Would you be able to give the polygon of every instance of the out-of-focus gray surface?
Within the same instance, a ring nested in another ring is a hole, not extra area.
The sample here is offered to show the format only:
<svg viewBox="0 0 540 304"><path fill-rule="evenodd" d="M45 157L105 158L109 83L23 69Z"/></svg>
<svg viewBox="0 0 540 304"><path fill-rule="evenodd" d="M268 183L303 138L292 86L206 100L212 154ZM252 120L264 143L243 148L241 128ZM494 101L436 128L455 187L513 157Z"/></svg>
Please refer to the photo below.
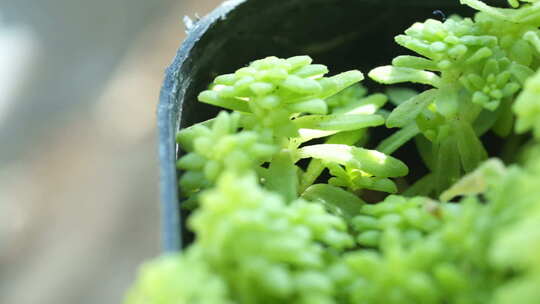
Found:
<svg viewBox="0 0 540 304"><path fill-rule="evenodd" d="M0 39L7 29L22 29L32 41L29 48L27 66L21 64L22 74L0 74L0 80L22 75L10 100L3 100L0 93L0 271L0 303L34 304L84 303L120 303L126 288L130 285L141 262L158 254L160 250L155 127L155 107L164 71L184 36L184 28L181 20L184 15L204 14L217 5L220 0L94 0L16 0L0 2Z"/></svg>
<svg viewBox="0 0 540 304"><path fill-rule="evenodd" d="M0 160L10 160L30 153L29 143L45 139L44 128L39 127L47 120L48 129L62 126L70 115L87 107L98 97L103 87L122 56L129 50L138 34L153 21L164 17L174 0L94 0L90 1L76 0L14 0L5 2L0 7L6 25L23 25L31 28L41 48L36 62L32 69L31 79L24 84L12 115L0 125L0 142L4 143ZM31 140L20 140L22 136Z"/></svg>

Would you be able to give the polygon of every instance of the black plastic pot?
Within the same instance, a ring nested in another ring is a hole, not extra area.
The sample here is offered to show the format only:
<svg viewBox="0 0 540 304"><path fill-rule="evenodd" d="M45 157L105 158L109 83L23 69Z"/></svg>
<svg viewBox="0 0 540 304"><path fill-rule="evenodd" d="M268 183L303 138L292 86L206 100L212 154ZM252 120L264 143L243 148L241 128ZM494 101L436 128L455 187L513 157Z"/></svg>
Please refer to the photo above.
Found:
<svg viewBox="0 0 540 304"><path fill-rule="evenodd" d="M159 150L161 177L161 192L163 245L165 251L176 251L189 243L190 237L183 224L185 216L179 208L178 186L175 162L180 152L175 142L175 134L178 129L209 118L219 110L196 101L196 97L201 90L205 89L216 75L232 72L253 60L272 55L282 57L307 54L313 57L315 62L327 65L333 73L357 68L365 73L376 66L389 64L392 58L407 51L394 43L393 37L404 30L416 21L422 21L428 18L443 18L434 10L439 10L447 14L471 15L471 11L460 5L459 0L245 0L226 2L198 22L190 31L169 68L162 88L158 110ZM363 84L369 86L376 86L367 79Z"/></svg>

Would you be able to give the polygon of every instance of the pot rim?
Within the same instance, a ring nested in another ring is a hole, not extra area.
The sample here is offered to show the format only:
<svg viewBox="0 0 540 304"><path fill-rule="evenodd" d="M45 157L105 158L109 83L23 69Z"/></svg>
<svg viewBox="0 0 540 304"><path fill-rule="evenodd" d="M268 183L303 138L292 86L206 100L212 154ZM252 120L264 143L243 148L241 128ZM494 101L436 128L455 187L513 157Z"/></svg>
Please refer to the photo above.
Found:
<svg viewBox="0 0 540 304"><path fill-rule="evenodd" d="M186 89L180 87L181 80L178 72L186 61L195 45L212 25L218 21L226 18L228 13L246 0L230 0L224 2L210 13L195 23L192 28L187 29L187 36L178 50L172 62L165 72L165 78L161 90L157 109L158 155L160 172L159 183L159 190L161 222L161 238L163 250L167 252L175 252L181 250L182 244L180 210L178 197L177 184L176 156L178 151L175 136L179 126L178 121L181 116L183 100L178 98L180 91Z"/></svg>

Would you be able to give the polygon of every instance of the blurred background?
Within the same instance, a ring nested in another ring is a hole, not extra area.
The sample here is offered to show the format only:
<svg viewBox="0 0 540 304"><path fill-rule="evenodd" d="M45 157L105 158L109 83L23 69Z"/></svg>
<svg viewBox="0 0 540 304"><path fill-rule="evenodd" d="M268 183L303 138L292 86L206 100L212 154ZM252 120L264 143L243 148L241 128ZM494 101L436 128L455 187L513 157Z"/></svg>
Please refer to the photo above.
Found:
<svg viewBox="0 0 540 304"><path fill-rule="evenodd" d="M0 304L121 303L123 295L134 279L139 263L160 253L157 155L155 121L155 110L164 70L171 61L185 34L182 16L204 15L219 4L221 0L0 0Z"/></svg>

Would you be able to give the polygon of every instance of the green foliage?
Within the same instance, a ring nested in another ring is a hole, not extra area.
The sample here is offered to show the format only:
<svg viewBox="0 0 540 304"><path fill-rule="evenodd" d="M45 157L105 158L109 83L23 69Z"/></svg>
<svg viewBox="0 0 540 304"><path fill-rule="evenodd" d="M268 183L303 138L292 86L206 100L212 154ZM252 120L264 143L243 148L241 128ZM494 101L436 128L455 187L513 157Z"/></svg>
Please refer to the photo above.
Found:
<svg viewBox="0 0 540 304"><path fill-rule="evenodd" d="M401 196L391 195L382 202L372 205L366 205L361 208L358 215L352 219L352 224L354 231L359 234L356 237L358 244L367 247L379 248L384 231L391 229L396 229L402 232L400 238L402 243L409 244L420 239L440 226L441 209L443 205L428 198L423 197L407 198Z"/></svg>
<svg viewBox="0 0 540 304"><path fill-rule="evenodd" d="M286 59L270 57L252 62L248 67L241 68L234 73L218 76L208 90L202 92L199 96L199 101L219 106L224 108L241 112L245 114L245 126L256 131L266 140L280 144L284 144L278 140L298 136L298 128L290 118L297 116L302 113L323 115L328 113L328 106L325 99L362 80L364 76L358 71L350 71L330 77L323 77L329 71L324 65L316 64L311 64L312 60L309 56L297 56ZM329 121L340 121L334 118Z"/></svg>
<svg viewBox="0 0 540 304"><path fill-rule="evenodd" d="M499 274L484 261L488 244L484 240L488 227L482 227L481 222L487 214L485 209L474 199L462 202L460 206L442 205L438 211L440 219L433 222L433 226L425 236L421 235L418 230L405 230L389 224L380 234L379 250L361 250L345 254L342 261L349 272L340 283L350 290L349 303L378 303L382 300L387 303L489 303L492 291L499 284ZM386 218L400 213L389 213Z"/></svg>
<svg viewBox="0 0 540 304"><path fill-rule="evenodd" d="M352 241L346 230L346 225L340 218L327 213L321 205L308 203L301 200L297 200L287 205L280 196L260 189L253 174L242 177L228 174L221 177L216 188L205 193L201 199L201 209L192 216L190 223L198 238L195 246L199 247L206 262L229 283L234 297L243 303L282 303L286 300L296 303L329 303L333 290L332 283L325 274L327 262L333 258L331 253L327 252L329 248L339 251L351 245Z"/></svg>
<svg viewBox="0 0 540 304"><path fill-rule="evenodd" d="M191 208L197 205L199 193L204 189L211 188L222 173L231 171L241 173L255 171L266 189L280 193L288 202L295 199L320 176L325 168L329 168L332 174L331 183L354 190L368 189L395 193L397 189L390 177L398 177L407 174L407 168L402 162L379 152L355 147L349 155L337 146L348 147L357 143L365 137L367 128L384 125L384 117L376 113L388 101L384 94L366 95L366 89L354 84L364 78L359 71L350 71L330 77L323 77L328 71L324 65L312 64L309 56L299 56L286 59L270 57L252 62L248 67L242 68L232 74L218 76L210 88L199 95L200 101L224 107L235 111L231 113L223 111L214 119L181 130L176 137L184 151L188 152L177 161L178 168L186 171L180 178L180 189L188 201L184 206ZM313 158L305 173L294 164L302 158ZM326 137L326 145L309 145L310 140Z"/></svg>
<svg viewBox="0 0 540 304"><path fill-rule="evenodd" d="M540 299L535 287L540 281L538 275L539 260L537 252L540 241L538 214L540 203L537 195L523 197L522 193L532 193L540 181L540 171L527 172L517 168L504 169L497 160L491 160L464 180L461 189L467 196L457 204L436 203L425 198L406 199L399 197L392 197L376 205L363 207L362 215L353 220L360 230L372 232L372 243L364 245L375 249L366 249L345 253L342 259L334 266L339 275L339 288L349 291L345 303L444 303L533 303ZM482 193L486 201L482 202L474 193Z"/></svg>
<svg viewBox="0 0 540 304"><path fill-rule="evenodd" d="M355 190L363 188L393 193L397 191L395 184L387 177L396 177L405 176L408 172L408 168L404 163L397 159L374 150L369 150L343 144L323 144L304 147L298 150L300 158L312 158L324 161L334 177L329 180L329 184L336 186L340 186Z"/></svg>
<svg viewBox="0 0 540 304"><path fill-rule="evenodd" d="M262 142L255 131L239 131L240 114L234 113L221 112L213 121L210 127L201 124L185 129L177 134L177 140L189 152L177 161L177 167L187 171L180 179L180 185L184 194L188 196L194 195L213 184L224 171L243 172L248 172L261 163L270 159L277 149L273 145Z"/></svg>
<svg viewBox="0 0 540 304"><path fill-rule="evenodd" d="M516 125L516 131L520 133L533 129L535 137L540 137L540 72L538 72L532 77L531 77L526 81L524 89L518 97L513 107L513 109L517 116Z"/></svg>
<svg viewBox="0 0 540 304"><path fill-rule="evenodd" d="M421 197L407 199L399 196L391 196L376 205L362 205L351 220L360 247L354 250L344 250L352 245L343 220L324 211L321 205L298 201L288 205L278 196L260 189L253 176L224 175L213 190L209 190L201 197L202 205L190 222L199 239L182 257L164 257L143 267L139 281L128 297L129 303L204 303L205 297L219 296L213 303L351 303L521 303L535 303L539 298L535 287L540 281L540 261L537 254L540 244L540 201L537 196L524 196L519 194L534 192L540 185L540 166L537 159L527 170L501 167L500 162L492 160L467 177L455 193L467 195L457 204L440 203ZM476 195L483 194L485 202Z"/></svg>
<svg viewBox="0 0 540 304"><path fill-rule="evenodd" d="M208 264L201 260L199 255L194 248L190 248L184 255L170 255L161 257L142 265L139 271L139 276L137 281L126 297L126 303L137 304L160 304L181 303L204 304L232 304L236 302L230 299L227 284L218 276L209 269Z"/></svg>
<svg viewBox="0 0 540 304"><path fill-rule="evenodd" d="M364 77L356 70L325 78L328 69L305 56L282 59L271 57L255 61L232 74L218 76L206 91L199 94L199 101L226 108L215 118L181 130L176 137L183 155L176 165L183 171L179 181L184 207L194 208L187 224L197 238L184 252L159 258L142 266L139 278L126 297L126 304L221 303L377 304L432 303L481 304L540 303L540 142L540 2L529 0L509 0L510 8L495 8L477 0L459 0L479 11L473 18L451 17L443 22L432 20L416 23L396 38L396 42L420 56L397 56L390 65L373 69L368 76L382 84L417 83L432 86L423 92L391 86L386 94L368 94L365 88L357 84ZM491 152L484 149L483 135L489 132L505 142ZM379 143L369 136L375 128L398 129ZM405 151L408 158L400 161L397 151L413 139L418 151ZM418 168L406 167L405 163L421 159L429 171L422 178ZM383 108L389 99L394 108L391 112ZM501 157L488 159L488 152Z"/></svg>
<svg viewBox="0 0 540 304"><path fill-rule="evenodd" d="M342 219L325 211L322 205L309 203L303 200L297 200L287 205L279 195L261 189L253 174L237 175L227 172L219 178L216 187L201 194L201 206L190 219L190 225L197 234L197 240L183 256L162 258L143 267L140 280L128 299L128 303L227 303L229 294L235 303L333 303L334 286L327 274L327 265L337 258L337 253L352 245L352 239L346 232L347 227ZM162 280L168 281L166 285L159 285Z"/></svg>
<svg viewBox="0 0 540 304"><path fill-rule="evenodd" d="M507 21L516 24L526 24L538 26L540 23L540 3L536 0L508 0L509 4L513 7L512 9L504 8L498 8L490 6L479 0L460 0L460 3L467 5L481 12L485 13L498 20Z"/></svg>
<svg viewBox="0 0 540 304"><path fill-rule="evenodd" d="M420 56L397 56L390 65L373 69L369 74L372 79L385 84L409 82L426 84L434 87L399 103L387 119L386 126L390 128L403 128L379 146L383 152L391 153L412 138L421 134L430 141L424 142L423 153L432 162L427 165L433 173L433 192L440 193L457 181L459 177L477 167L487 156L479 137L489 130L502 137L508 137L512 132L514 118L510 110L514 105L515 95L539 66L540 44L539 32L540 18L515 18L526 15L525 11L531 14L540 14L538 3L521 5L518 9L502 9L490 7L482 2L474 0L461 0L466 4L481 11L473 19L454 16L443 22L431 19L413 25L395 39L398 44L415 52ZM533 120L519 119L518 130L526 131ZM521 113L526 112L521 101ZM516 8L518 3L513 1Z"/></svg>

